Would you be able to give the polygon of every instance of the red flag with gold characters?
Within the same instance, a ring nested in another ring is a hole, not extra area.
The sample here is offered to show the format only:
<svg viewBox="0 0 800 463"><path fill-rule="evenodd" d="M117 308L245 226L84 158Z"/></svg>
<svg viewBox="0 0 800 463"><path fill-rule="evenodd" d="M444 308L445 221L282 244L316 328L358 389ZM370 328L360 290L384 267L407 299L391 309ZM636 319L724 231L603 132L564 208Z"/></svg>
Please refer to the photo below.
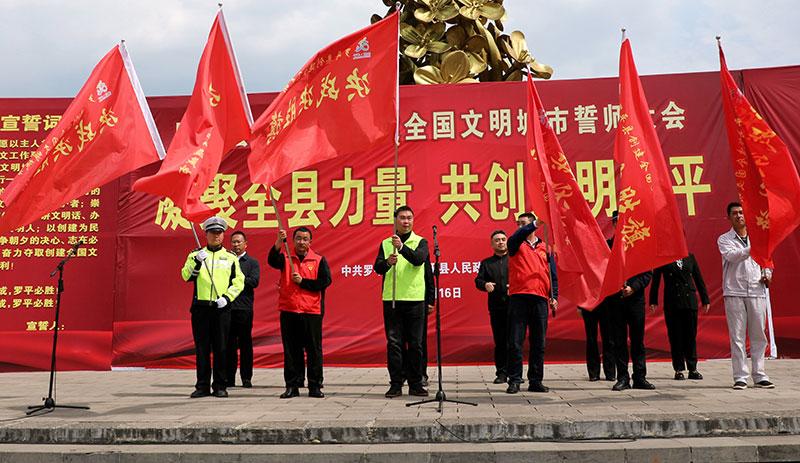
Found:
<svg viewBox="0 0 800 463"><path fill-rule="evenodd" d="M530 122L526 138L528 153L526 166L531 184L541 187L529 189L529 198L536 214L552 231L552 242L559 278L559 293L579 306L591 308L597 305L600 291L609 258L610 250L588 204L583 196L554 130L549 124L534 82L528 77L527 106Z"/></svg>
<svg viewBox="0 0 800 463"><path fill-rule="evenodd" d="M284 90L255 122L250 142L251 152L247 160L252 182L270 185L279 178L303 167L339 156L354 155L380 144L391 145L396 138L397 118L398 62L398 12L343 38L317 53L293 78Z"/></svg>
<svg viewBox="0 0 800 463"><path fill-rule="evenodd" d="M93 70L89 78L64 113L60 121L46 136L38 150L32 153L30 159L0 196L4 208L0 217L0 234L29 224L71 200L120 176L164 157L164 149L131 60L123 43L109 51Z"/></svg>
<svg viewBox="0 0 800 463"><path fill-rule="evenodd" d="M620 115L615 141L615 161L621 169L617 203L619 216L615 232L615 239L601 295L606 296L620 290L628 278L687 256L688 252L681 220L661 146L650 115L649 108L634 62L629 39L622 42L620 58Z"/></svg>
<svg viewBox="0 0 800 463"><path fill-rule="evenodd" d="M796 211L800 201L800 177L786 145L748 101L742 93L728 70L721 44L719 50L722 97L730 149L738 193L748 221L748 233L751 238L751 256L762 267L773 268L772 256L776 247L800 225L800 214Z"/></svg>
<svg viewBox="0 0 800 463"><path fill-rule="evenodd" d="M200 222L216 214L218 210L210 208L199 199L214 179L224 155L249 138L252 116L223 14L221 9L215 19L199 64L194 89L188 106L182 118L178 129L168 149L166 158L156 174L137 180L133 185L132 190L169 197L182 212L184 217L191 222Z"/></svg>

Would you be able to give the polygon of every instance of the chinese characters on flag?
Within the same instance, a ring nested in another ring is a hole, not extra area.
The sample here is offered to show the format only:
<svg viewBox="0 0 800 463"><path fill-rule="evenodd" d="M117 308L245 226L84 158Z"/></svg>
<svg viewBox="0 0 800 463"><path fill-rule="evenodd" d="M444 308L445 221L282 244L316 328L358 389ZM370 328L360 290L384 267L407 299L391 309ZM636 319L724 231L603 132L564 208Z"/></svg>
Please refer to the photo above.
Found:
<svg viewBox="0 0 800 463"><path fill-rule="evenodd" d="M531 129L527 131L526 140L528 154L526 158L531 188L529 192L534 211L553 231L553 242L559 278L559 293L579 306L590 307L596 306L609 256L609 249L591 210L583 196L554 130L550 125L533 81L528 77L527 106Z"/></svg>
<svg viewBox="0 0 800 463"><path fill-rule="evenodd" d="M628 278L684 257L688 255L682 224L662 150L649 111L649 107L633 59L630 43L626 38L621 46L620 63L620 114L614 149L615 160L621 167L621 176L617 203L619 216L616 226L614 244L601 293L604 297L619 291Z"/></svg>
<svg viewBox="0 0 800 463"><path fill-rule="evenodd" d="M5 208L0 219L0 234L31 223L69 201L124 174L164 157L163 146L131 61L123 43L112 49L95 67L89 78L65 112L59 123L48 133L39 150L31 154L31 158L0 196Z"/></svg>
<svg viewBox="0 0 800 463"><path fill-rule="evenodd" d="M134 190L169 197L190 222L200 222L216 214L219 210L210 208L199 199L214 179L224 154L249 137L252 117L223 15L221 9L215 19L199 64L195 85L189 104L168 150L166 158L155 175L140 179L132 185Z"/></svg>
<svg viewBox="0 0 800 463"><path fill-rule="evenodd" d="M282 176L306 166L338 156L356 155L368 149L383 144L390 147L395 137L397 121L397 79L398 13L394 13L381 21L343 38L317 53L295 76L255 123L250 141L251 151L248 162L252 182L270 185Z"/></svg>
<svg viewBox="0 0 800 463"><path fill-rule="evenodd" d="M787 147L740 91L728 69L723 51L720 44L719 49L722 96L727 131L737 189L748 224L748 233L751 238L751 256L762 267L773 268L772 257L774 250L800 223L800 215L796 210L800 202L800 179Z"/></svg>

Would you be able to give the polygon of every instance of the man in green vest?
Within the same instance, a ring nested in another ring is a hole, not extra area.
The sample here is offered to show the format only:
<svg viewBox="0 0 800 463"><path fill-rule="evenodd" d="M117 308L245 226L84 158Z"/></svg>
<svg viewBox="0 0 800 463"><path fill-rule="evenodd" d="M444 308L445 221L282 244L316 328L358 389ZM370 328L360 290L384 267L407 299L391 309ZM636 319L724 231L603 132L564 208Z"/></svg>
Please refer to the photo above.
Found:
<svg viewBox="0 0 800 463"><path fill-rule="evenodd" d="M409 384L409 394L416 396L427 396L428 392L423 386L423 356L422 341L426 320L426 296L425 265L430 265L430 261L427 241L412 231L414 214L409 206L401 206L395 212L395 234L381 242L374 266L375 272L383 276L382 296L385 332L387 340L387 365L390 377L390 387L385 396L389 398L401 396L403 383L407 380Z"/></svg>
<svg viewBox="0 0 800 463"><path fill-rule="evenodd" d="M227 390L226 347L231 317L230 310L231 304L243 290L245 278L236 255L228 251L222 246L227 223L220 217L211 217L202 224L206 235L207 245L189 253L181 272L184 281L194 283L194 288L191 312L192 332L195 344L197 379L195 390L190 397L195 398L212 395L212 388L214 397L228 397ZM213 351L213 384L211 357Z"/></svg>

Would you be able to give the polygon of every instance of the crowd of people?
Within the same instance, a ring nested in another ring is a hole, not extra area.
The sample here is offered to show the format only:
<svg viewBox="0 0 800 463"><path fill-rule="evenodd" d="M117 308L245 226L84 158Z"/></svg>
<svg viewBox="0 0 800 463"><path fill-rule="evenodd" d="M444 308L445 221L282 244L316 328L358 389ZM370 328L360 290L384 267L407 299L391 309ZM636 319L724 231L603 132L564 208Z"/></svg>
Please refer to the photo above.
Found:
<svg viewBox="0 0 800 463"><path fill-rule="evenodd" d="M589 381L610 380L614 391L657 388L648 381L644 340L647 292L651 313L663 306L675 380L703 380L698 368L696 341L699 309L709 312L710 302L700 268L692 254L663 266L628 278L617 292L606 297L595 307L578 307L586 332L586 364ZM548 319L557 315L558 297L557 258L537 234L542 224L527 211L517 217L517 229L510 235L499 229L489 235L492 255L481 261L475 281L476 289L486 292L489 318L494 344L495 384L507 384L506 393L517 394L523 382L523 343L529 337L527 391L549 392L543 378ZM253 363L252 335L254 292L260 281L259 261L247 254L247 236L241 231L232 232L230 252L223 245L227 222L214 216L203 223L207 245L190 253L182 270L183 279L194 284L191 318L196 357L197 382L191 397L228 397L227 388L235 386L237 365L243 388L252 387ZM394 212L395 232L379 244L373 270L383 278L381 291L389 382L386 398L400 397L407 382L409 395L427 397L427 315L433 311L436 297L428 241L414 232L414 211L403 205ZM312 230L301 226L292 232L290 247L288 231L280 229L267 258L269 266L279 271L278 306L283 353L285 390L279 397L285 399L300 396L300 388L308 387L308 397L323 398L322 322L325 311L325 292L333 280L327 260L312 249ZM717 239L723 267L722 291L730 339L733 389L746 389L750 378L754 387L775 388L765 371L767 290L772 279L772 269L762 268L750 257L750 245L742 204L733 202L725 209L732 228ZM746 347L749 336L751 364L749 366ZM659 298L663 281L663 297Z"/></svg>

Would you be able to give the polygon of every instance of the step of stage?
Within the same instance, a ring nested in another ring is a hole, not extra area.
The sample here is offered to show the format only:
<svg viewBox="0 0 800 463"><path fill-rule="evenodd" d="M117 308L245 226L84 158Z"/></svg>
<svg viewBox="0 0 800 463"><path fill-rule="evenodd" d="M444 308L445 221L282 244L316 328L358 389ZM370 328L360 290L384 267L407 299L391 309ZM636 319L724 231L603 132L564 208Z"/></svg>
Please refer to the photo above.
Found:
<svg viewBox="0 0 800 463"><path fill-rule="evenodd" d="M703 381L673 381L669 363L648 363L649 378L658 389L612 392L610 381L587 382L583 364L546 365L548 393L523 392L506 395L505 386L492 384L494 368L486 366L445 367L444 386L450 399L473 401L479 406L446 403L440 414L435 404L406 407L415 397L384 398L386 375L385 369L355 368L326 368L324 399L308 398L304 389L299 397L282 401L278 396L283 390L281 369L256 370L252 389L231 388L229 398L188 399L194 379L193 370L162 370L58 373L57 403L89 405L91 410L60 409L44 415L25 417L26 405L36 404L49 376L45 373L13 373L0 375L0 444L174 445L237 444L362 444L439 443L558 442L563 440L740 437L800 435L800 360L767 361L767 370L778 387L770 390L750 388L739 392L731 388L729 361L702 362Z"/></svg>
<svg viewBox="0 0 800 463"><path fill-rule="evenodd" d="M771 436L773 437L651 439L616 441L585 441L581 442L450 444L298 445L128 445L110 446L88 445L30 445L14 444L0 445L0 461L26 463L72 463L76 461L90 463L203 463L207 462L268 463L393 463L400 461L407 463L475 462L482 463L533 461L544 463L568 461L575 462L629 463L638 462L682 463L697 462L773 462L796 461L800 453L800 436Z"/></svg>

